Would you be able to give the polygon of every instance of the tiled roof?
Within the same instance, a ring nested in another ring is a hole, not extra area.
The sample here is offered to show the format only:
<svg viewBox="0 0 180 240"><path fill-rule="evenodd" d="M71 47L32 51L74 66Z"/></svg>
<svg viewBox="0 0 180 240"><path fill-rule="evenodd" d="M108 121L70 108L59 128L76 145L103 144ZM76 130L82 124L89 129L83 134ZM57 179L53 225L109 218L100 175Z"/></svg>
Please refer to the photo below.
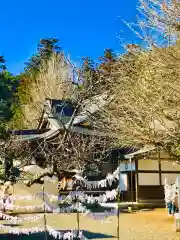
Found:
<svg viewBox="0 0 180 240"><path fill-rule="evenodd" d="M11 130L7 131L11 134L18 135L30 135L41 134L49 131L49 129L26 129L24 130Z"/></svg>

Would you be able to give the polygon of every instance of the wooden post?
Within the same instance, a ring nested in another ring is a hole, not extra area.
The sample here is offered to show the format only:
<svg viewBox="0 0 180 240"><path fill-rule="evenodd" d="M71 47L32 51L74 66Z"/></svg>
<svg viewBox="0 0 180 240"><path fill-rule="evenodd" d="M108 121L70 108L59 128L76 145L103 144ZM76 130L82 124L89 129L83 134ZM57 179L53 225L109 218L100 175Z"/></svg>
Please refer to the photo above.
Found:
<svg viewBox="0 0 180 240"><path fill-rule="evenodd" d="M77 211L76 215L77 227L77 232L78 230L77 235L78 237L80 233L80 208L79 199L79 195L81 192L82 188L80 186L76 186L75 190L76 198L76 202L77 208L76 212ZM76 180L75 181L76 183Z"/></svg>
<svg viewBox="0 0 180 240"><path fill-rule="evenodd" d="M119 178L118 188L117 201L117 240L120 240L120 235L119 231L120 229L119 217L120 213L120 163L119 165L119 172L118 170Z"/></svg>
<svg viewBox="0 0 180 240"><path fill-rule="evenodd" d="M79 192L76 192L77 196L76 198L77 210L77 223L78 235L79 237L80 225L80 218L79 207L80 209L79 202Z"/></svg>
<svg viewBox="0 0 180 240"><path fill-rule="evenodd" d="M178 176L177 179L177 183L178 191L177 189L178 197L178 212L180 216L180 176Z"/></svg>
<svg viewBox="0 0 180 240"><path fill-rule="evenodd" d="M44 220L44 229L45 231L44 232L45 240L47 240L47 224L46 211L45 196L44 182L45 184L44 180L43 183L44 181L42 189L43 191L43 206L44 210L43 208L44 212L43 216Z"/></svg>
<svg viewBox="0 0 180 240"><path fill-rule="evenodd" d="M166 209L167 207L167 201L166 203L167 199L167 177L165 177L164 184L164 191L165 199Z"/></svg>
<svg viewBox="0 0 180 240"><path fill-rule="evenodd" d="M135 174L136 174L135 178L136 184L135 182L136 186L135 184L136 188L136 201L138 204L139 198L139 187L138 189L139 183L138 168L138 161L139 160L135 159Z"/></svg>
<svg viewBox="0 0 180 240"><path fill-rule="evenodd" d="M79 236L80 226L80 219L79 206L79 200L78 202L77 206L78 204L77 215L77 224L78 234Z"/></svg>
<svg viewBox="0 0 180 240"><path fill-rule="evenodd" d="M131 187L130 192L131 190L131 208L133 206L133 186L132 188L133 183L132 172L132 160L130 157L130 163L131 171L130 169L131 173L130 171L131 176L130 174ZM131 209L131 210L132 210L133 209Z"/></svg>
<svg viewBox="0 0 180 240"><path fill-rule="evenodd" d="M176 232L180 232L180 176L178 176L176 180L177 186L178 190L177 188L178 198L178 213L175 214L175 228Z"/></svg>

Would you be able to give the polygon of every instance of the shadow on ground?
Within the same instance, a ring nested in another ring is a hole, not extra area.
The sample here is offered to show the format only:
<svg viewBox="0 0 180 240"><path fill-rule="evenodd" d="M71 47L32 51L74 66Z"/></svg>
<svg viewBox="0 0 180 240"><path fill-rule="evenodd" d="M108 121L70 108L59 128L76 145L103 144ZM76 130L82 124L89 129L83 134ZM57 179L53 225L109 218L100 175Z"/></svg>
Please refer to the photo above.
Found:
<svg viewBox="0 0 180 240"><path fill-rule="evenodd" d="M108 234L96 233L84 230L83 231L83 235L88 239L102 239L115 238L115 236L109 235Z"/></svg>
<svg viewBox="0 0 180 240"><path fill-rule="evenodd" d="M45 237L45 233L41 232L43 233L38 233L27 235L21 235L5 234L0 234L0 239L3 240L33 240L35 239L42 240L46 239ZM102 239L115 238L115 236L110 235L106 234L90 232L90 231L83 230L83 235L88 239ZM47 240L52 240L56 239L48 234L47 233Z"/></svg>
<svg viewBox="0 0 180 240"><path fill-rule="evenodd" d="M9 223L5 223L2 225L9 227L16 227L23 226L21 224L17 224Z"/></svg>

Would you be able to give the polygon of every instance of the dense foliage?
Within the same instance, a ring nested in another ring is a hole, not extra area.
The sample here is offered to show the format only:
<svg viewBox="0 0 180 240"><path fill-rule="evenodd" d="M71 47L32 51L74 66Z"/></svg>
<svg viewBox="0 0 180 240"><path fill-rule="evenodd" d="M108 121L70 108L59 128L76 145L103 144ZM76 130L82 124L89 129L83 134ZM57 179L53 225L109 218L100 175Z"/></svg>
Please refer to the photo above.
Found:
<svg viewBox="0 0 180 240"><path fill-rule="evenodd" d="M57 44L59 39L49 38L51 39L41 39L38 45L37 49L37 53L31 57L29 61L25 64L26 66L23 72L19 75L14 76L13 74L9 73L5 64L6 62L3 56L0 56L0 98L1 104L0 108L1 118L5 121L9 128L13 129L17 129L28 128L28 127L24 122L24 117L23 106L29 103L32 99L32 94L31 90L33 82L36 82L36 77L38 74L42 61L46 61L50 58L52 53L57 52L55 53L60 53L61 48Z"/></svg>
<svg viewBox="0 0 180 240"><path fill-rule="evenodd" d="M34 89L40 89L40 93L44 90L45 86L42 82L46 82L48 79L42 79L41 75L46 71L49 72L48 68L53 68L56 66L48 66L49 62L51 59L52 55L56 54L57 56L56 63L58 58L64 58L61 49L58 44L58 39L52 38L48 38L46 39L41 39L37 47L37 52L31 57L29 61L25 63L25 68L23 72L19 75L14 76L13 74L9 73L6 67L6 62L3 56L0 56L0 96L1 104L0 109L1 116L6 124L10 129L21 129L32 128L32 125L27 120L25 121L28 117L24 109L25 108L32 108L32 104L35 96ZM111 65L115 62L117 58L114 53L110 48L104 51L104 56L99 58L99 59L96 63L89 57L83 58L83 63L80 69L81 83L80 85L81 93L86 92L86 97L102 93L102 87L100 86L104 85L104 91L106 90L107 84L104 83L105 79L103 76L100 81L100 76L105 75L111 74ZM53 78L54 76L49 76L49 75L45 78L49 78L48 81L51 81L50 77ZM64 79L69 77L65 76L64 75ZM88 89L88 95L86 90L86 89ZM50 63L51 65L54 63ZM54 77L58 78L58 76ZM67 91L65 91L67 95ZM55 98L58 96L54 96Z"/></svg>

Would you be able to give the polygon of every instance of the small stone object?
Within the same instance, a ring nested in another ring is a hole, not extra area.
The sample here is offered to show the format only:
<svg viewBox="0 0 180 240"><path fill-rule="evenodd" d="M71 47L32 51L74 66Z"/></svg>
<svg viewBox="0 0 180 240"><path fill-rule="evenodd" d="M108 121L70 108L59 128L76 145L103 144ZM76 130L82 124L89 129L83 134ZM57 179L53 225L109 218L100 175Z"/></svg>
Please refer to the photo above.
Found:
<svg viewBox="0 0 180 240"><path fill-rule="evenodd" d="M132 212L132 207L128 207L128 212Z"/></svg>
<svg viewBox="0 0 180 240"><path fill-rule="evenodd" d="M143 212L152 211L152 209L141 209L140 212Z"/></svg>

